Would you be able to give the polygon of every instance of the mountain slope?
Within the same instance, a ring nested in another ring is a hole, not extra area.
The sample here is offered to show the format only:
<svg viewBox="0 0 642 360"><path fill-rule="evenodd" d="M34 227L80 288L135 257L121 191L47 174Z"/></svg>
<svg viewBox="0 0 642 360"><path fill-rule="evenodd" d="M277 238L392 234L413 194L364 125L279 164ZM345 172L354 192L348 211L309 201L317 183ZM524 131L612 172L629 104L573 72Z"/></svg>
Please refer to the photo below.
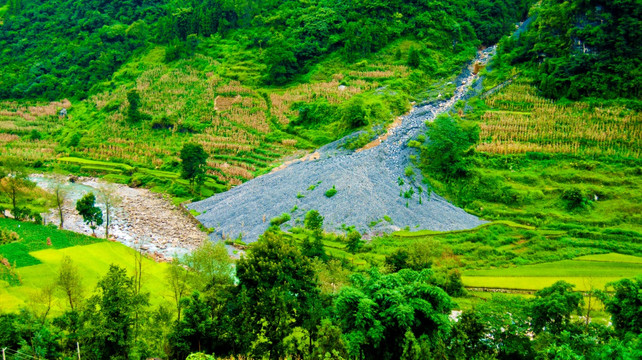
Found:
<svg viewBox="0 0 642 360"><path fill-rule="evenodd" d="M354 225L357 231L375 233L388 232L405 228L416 228L436 230L455 230L472 228L484 222L453 206L442 198L426 189L420 174L416 174L410 158L417 155L416 149L409 146L409 142L425 131L425 123L433 120L438 114L451 110L454 104L468 94L476 76L469 67L456 80L460 85L450 100L418 106L408 115L402 118L399 126L389 131L387 138L377 146L356 152L346 150L340 146L350 141L349 137L318 149L310 160L296 162L280 170L257 178L223 193L187 206L201 214L197 218L207 227L214 228L213 239L241 237L245 241L255 241L267 228L271 219L285 213L291 214L288 226L302 225L306 211L317 209L325 219L324 226L327 231L336 231L347 225ZM480 58L487 60L492 49L481 53ZM328 196L331 189L337 190L334 195Z"/></svg>

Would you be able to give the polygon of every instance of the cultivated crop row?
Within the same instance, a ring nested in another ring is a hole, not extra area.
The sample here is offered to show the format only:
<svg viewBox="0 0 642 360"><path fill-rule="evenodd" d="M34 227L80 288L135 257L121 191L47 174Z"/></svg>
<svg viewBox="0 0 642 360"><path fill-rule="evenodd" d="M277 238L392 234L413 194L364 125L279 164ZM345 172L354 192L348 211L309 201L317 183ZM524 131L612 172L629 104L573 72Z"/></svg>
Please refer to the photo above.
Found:
<svg viewBox="0 0 642 360"><path fill-rule="evenodd" d="M477 149L480 151L504 154L532 152L547 152L577 154L606 155L618 154L622 156L638 158L642 155L642 114L628 110L622 106L600 107L591 107L587 103L557 104L537 96L532 86L525 84L514 84L504 89L497 95L487 99L486 103L495 108L483 114L480 126L480 141Z"/></svg>

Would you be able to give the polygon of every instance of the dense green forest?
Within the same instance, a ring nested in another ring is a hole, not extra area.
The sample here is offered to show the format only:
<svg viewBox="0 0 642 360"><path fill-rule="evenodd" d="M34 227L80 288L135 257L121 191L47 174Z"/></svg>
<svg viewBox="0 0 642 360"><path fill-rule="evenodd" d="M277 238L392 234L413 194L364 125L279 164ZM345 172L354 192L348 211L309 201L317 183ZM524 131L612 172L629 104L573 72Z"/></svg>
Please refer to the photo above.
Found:
<svg viewBox="0 0 642 360"><path fill-rule="evenodd" d="M642 85L642 49L638 40L642 35L642 6L638 0L618 1L572 1L544 0L532 8L531 15L534 19L529 30L517 36L507 38L502 44L504 56L502 60L514 64L527 64L528 74L536 80L539 89L546 97L577 99L588 97L595 97L608 99L625 98L640 98Z"/></svg>

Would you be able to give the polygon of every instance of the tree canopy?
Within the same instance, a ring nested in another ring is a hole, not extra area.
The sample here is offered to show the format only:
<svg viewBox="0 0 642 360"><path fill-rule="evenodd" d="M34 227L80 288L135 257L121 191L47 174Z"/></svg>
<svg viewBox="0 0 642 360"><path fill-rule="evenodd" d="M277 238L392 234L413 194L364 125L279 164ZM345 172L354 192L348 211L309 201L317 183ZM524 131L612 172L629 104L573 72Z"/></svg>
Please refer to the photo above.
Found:
<svg viewBox="0 0 642 360"><path fill-rule="evenodd" d="M95 195L92 193L88 193L76 202L76 209L79 215L81 215L85 223L90 225L90 226L94 231L96 226L100 226L103 222L102 211L95 203L96 199Z"/></svg>
<svg viewBox="0 0 642 360"><path fill-rule="evenodd" d="M205 180L206 169L205 168L208 155L200 144L186 143L180 151L181 167L181 177L190 181L190 185L193 189L195 184L201 185Z"/></svg>

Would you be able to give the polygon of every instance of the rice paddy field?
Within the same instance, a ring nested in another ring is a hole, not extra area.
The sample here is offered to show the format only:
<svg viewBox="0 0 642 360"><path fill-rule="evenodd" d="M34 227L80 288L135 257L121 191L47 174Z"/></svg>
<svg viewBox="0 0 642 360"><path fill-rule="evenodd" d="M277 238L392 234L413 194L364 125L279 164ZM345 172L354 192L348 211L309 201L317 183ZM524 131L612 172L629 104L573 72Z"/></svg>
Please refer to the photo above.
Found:
<svg viewBox="0 0 642 360"><path fill-rule="evenodd" d="M625 278L631 278L642 275L642 257L611 253L606 254L582 256L574 259L508 268L483 270L473 270L464 272L462 279L465 286L476 288L490 288L520 290L538 290L551 285L557 281L562 280L575 285L575 289L579 291L588 291L594 289L604 289L608 283Z"/></svg>

